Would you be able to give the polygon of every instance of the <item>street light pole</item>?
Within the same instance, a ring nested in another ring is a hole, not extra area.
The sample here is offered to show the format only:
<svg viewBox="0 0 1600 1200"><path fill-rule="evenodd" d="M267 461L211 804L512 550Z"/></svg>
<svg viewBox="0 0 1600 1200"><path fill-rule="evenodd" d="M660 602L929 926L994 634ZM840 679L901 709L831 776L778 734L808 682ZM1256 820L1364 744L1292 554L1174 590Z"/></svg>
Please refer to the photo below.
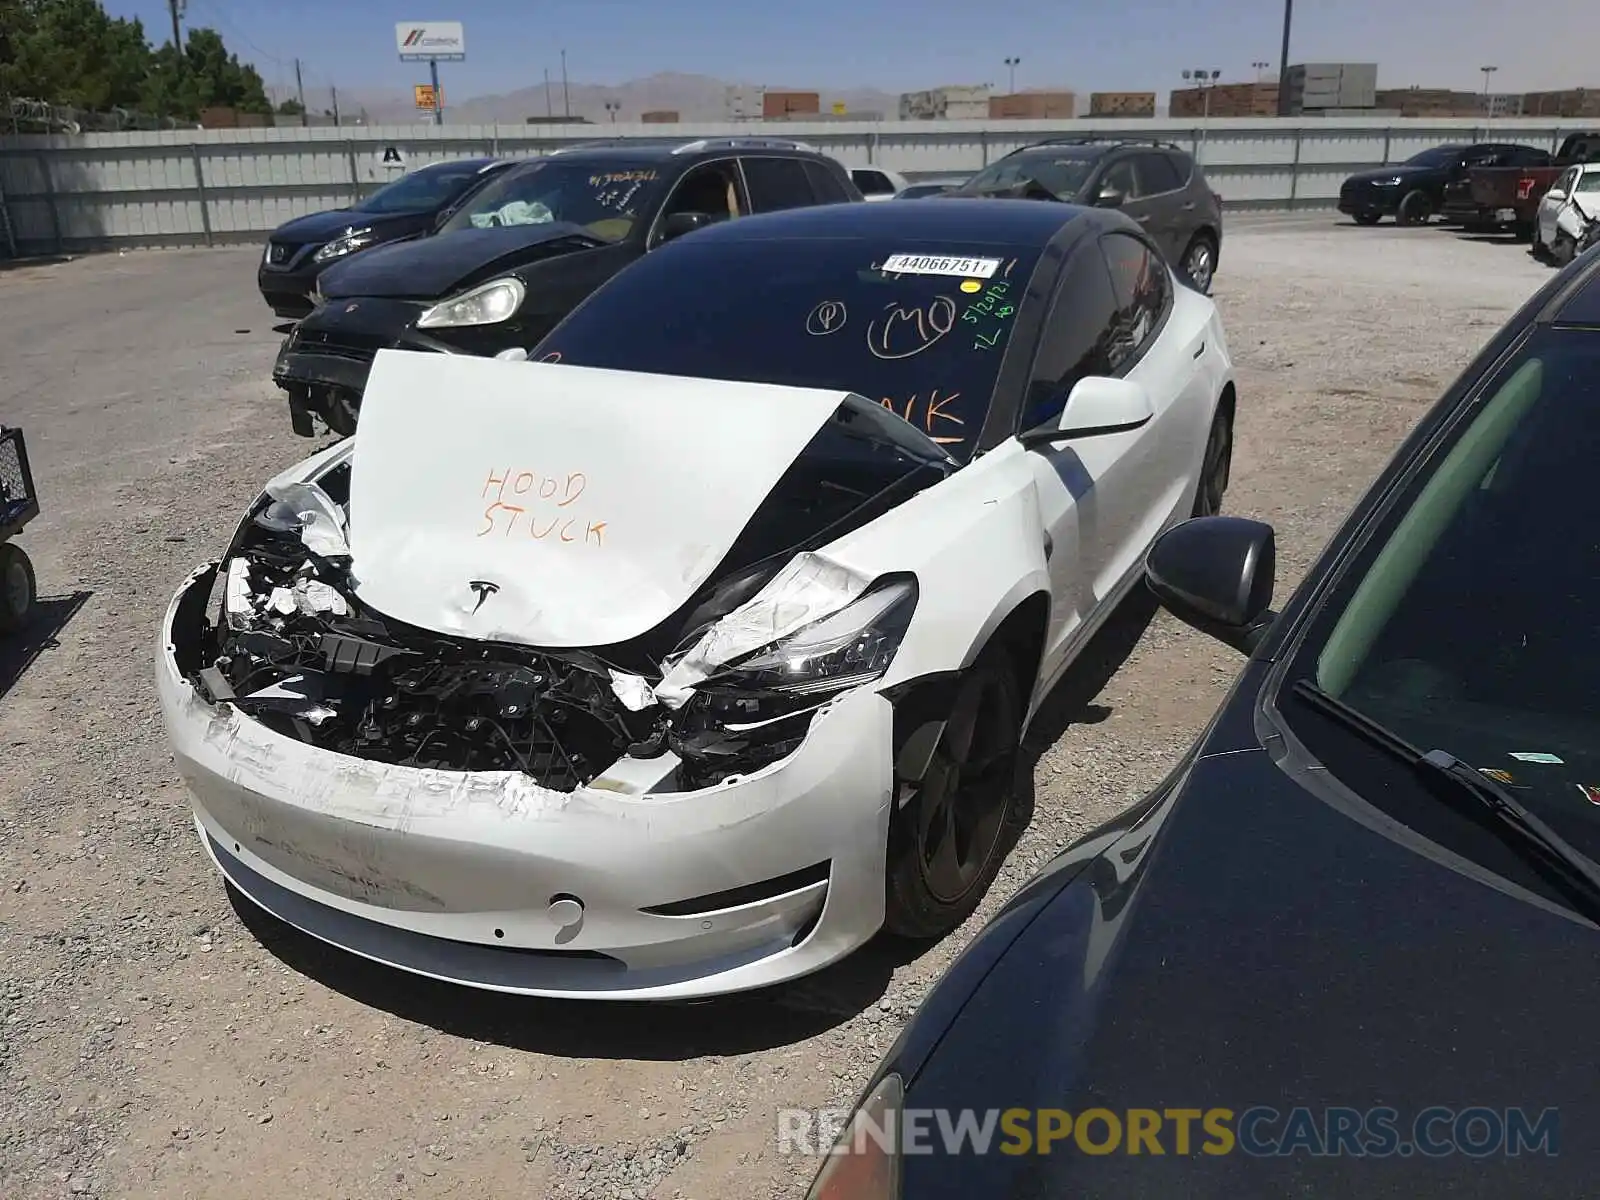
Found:
<svg viewBox="0 0 1600 1200"><path fill-rule="evenodd" d="M1015 70L1021 61L1020 57L1007 57L1003 60L1008 70L1009 83L1008 84L1009 94L1015 94Z"/></svg>
<svg viewBox="0 0 1600 1200"><path fill-rule="evenodd" d="M1183 80L1195 82L1202 94L1202 118L1199 132L1196 158L1203 164L1204 152L1211 105L1211 92L1222 72L1218 69L1191 69L1182 71Z"/></svg>
<svg viewBox="0 0 1600 1200"><path fill-rule="evenodd" d="M605 107L609 114L611 123L615 125L617 118L617 114L620 109L620 101L608 100L605 103Z"/></svg>
<svg viewBox="0 0 1600 1200"><path fill-rule="evenodd" d="M1490 77L1499 68L1494 65L1484 65L1479 68L1484 77L1483 94L1483 100L1486 120L1485 125L1486 136L1492 124L1493 114L1489 95Z"/></svg>
<svg viewBox="0 0 1600 1200"><path fill-rule="evenodd" d="M1289 103L1289 80L1290 42L1293 0L1284 0L1284 11L1279 68L1279 91L1278 112L1280 116L1287 116Z"/></svg>

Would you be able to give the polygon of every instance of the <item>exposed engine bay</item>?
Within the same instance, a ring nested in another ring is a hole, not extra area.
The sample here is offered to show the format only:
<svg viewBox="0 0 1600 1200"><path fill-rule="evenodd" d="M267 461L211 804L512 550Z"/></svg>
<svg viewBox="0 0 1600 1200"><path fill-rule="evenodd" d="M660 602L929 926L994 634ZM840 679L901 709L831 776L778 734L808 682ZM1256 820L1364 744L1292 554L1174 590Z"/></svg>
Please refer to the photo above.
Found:
<svg viewBox="0 0 1600 1200"><path fill-rule="evenodd" d="M712 662L675 703L659 699L657 688L723 618L748 602L808 550L876 517L955 469L941 450L912 453L882 436L887 413L862 400L871 413L841 409L840 423L818 436L826 456L797 459L708 584L665 624L626 644L597 648L545 649L452 636L404 624L363 604L346 542L351 466L347 459L310 482L272 489L244 519L215 575L212 613L175 651L191 681L209 702L231 705L277 732L324 750L379 762L456 771L518 771L545 787L566 792L587 784L624 756L650 760L671 750L680 759L675 786L690 790L763 767L797 749L811 721L872 651L861 643L827 651L841 666L838 686L770 687L770 668L734 678ZM836 442L841 435L856 443L842 460Z"/></svg>

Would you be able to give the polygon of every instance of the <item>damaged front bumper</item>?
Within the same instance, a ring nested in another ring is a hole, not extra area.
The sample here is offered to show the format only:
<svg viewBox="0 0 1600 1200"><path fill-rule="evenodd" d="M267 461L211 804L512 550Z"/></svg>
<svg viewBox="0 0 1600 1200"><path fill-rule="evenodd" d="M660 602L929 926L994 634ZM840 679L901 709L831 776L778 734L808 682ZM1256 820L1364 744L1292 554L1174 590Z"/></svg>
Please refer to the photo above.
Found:
<svg viewBox="0 0 1600 1200"><path fill-rule="evenodd" d="M482 988L535 995L627 999L683 999L752 989L810 973L850 953L877 933L884 916L883 870L893 783L894 715L890 701L866 687L844 693L816 713L798 750L768 767L697 790L677 790L677 757L621 758L582 787L558 792L516 771L454 771L377 762L319 748L273 730L229 704L214 704L191 684L216 567L195 571L168 607L156 659L163 716L205 848L229 882L264 909L315 937L370 959L430 977Z"/></svg>

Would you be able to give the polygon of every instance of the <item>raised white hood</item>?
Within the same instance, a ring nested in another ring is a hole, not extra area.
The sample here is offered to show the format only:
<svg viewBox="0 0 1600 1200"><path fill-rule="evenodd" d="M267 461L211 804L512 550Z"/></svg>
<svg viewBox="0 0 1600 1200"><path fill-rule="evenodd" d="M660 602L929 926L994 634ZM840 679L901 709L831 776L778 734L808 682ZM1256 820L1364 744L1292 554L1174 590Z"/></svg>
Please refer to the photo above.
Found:
<svg viewBox="0 0 1600 1200"><path fill-rule="evenodd" d="M349 539L356 596L385 615L438 632L552 648L606 645L640 635L672 614L705 582L784 471L845 398L842 393L418 352L384 351L377 356L364 395L352 463Z"/></svg>

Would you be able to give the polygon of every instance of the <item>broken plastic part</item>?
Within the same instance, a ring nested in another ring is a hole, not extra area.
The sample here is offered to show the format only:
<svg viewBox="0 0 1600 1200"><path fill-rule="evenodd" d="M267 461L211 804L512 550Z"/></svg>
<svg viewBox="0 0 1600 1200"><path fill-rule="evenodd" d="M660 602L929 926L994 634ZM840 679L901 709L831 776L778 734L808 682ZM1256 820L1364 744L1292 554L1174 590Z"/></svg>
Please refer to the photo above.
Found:
<svg viewBox="0 0 1600 1200"><path fill-rule="evenodd" d="M496 360L518 362L527 361L528 353L526 349L518 347L511 347L494 354Z"/></svg>
<svg viewBox="0 0 1600 1200"><path fill-rule="evenodd" d="M294 482L283 485L269 485L266 492L273 501L257 516L257 523L264 528L284 532L298 530L302 541L308 550L325 557L346 555L350 553L345 533L346 517L342 508L317 484L308 482Z"/></svg>
<svg viewBox="0 0 1600 1200"><path fill-rule="evenodd" d="M611 687L614 694L629 710L637 712L656 704L656 699L647 680L640 676L610 669Z"/></svg>
<svg viewBox="0 0 1600 1200"><path fill-rule="evenodd" d="M246 629L255 613L250 586L250 573L248 560L237 556L228 563L225 597L225 612L228 625L235 629Z"/></svg>
<svg viewBox="0 0 1600 1200"><path fill-rule="evenodd" d="M762 649L805 625L836 612L860 595L871 580L819 554L807 552L797 555L752 598L722 619L679 659L669 665L653 694L666 706L676 710L691 698L694 686L737 657Z"/></svg>

